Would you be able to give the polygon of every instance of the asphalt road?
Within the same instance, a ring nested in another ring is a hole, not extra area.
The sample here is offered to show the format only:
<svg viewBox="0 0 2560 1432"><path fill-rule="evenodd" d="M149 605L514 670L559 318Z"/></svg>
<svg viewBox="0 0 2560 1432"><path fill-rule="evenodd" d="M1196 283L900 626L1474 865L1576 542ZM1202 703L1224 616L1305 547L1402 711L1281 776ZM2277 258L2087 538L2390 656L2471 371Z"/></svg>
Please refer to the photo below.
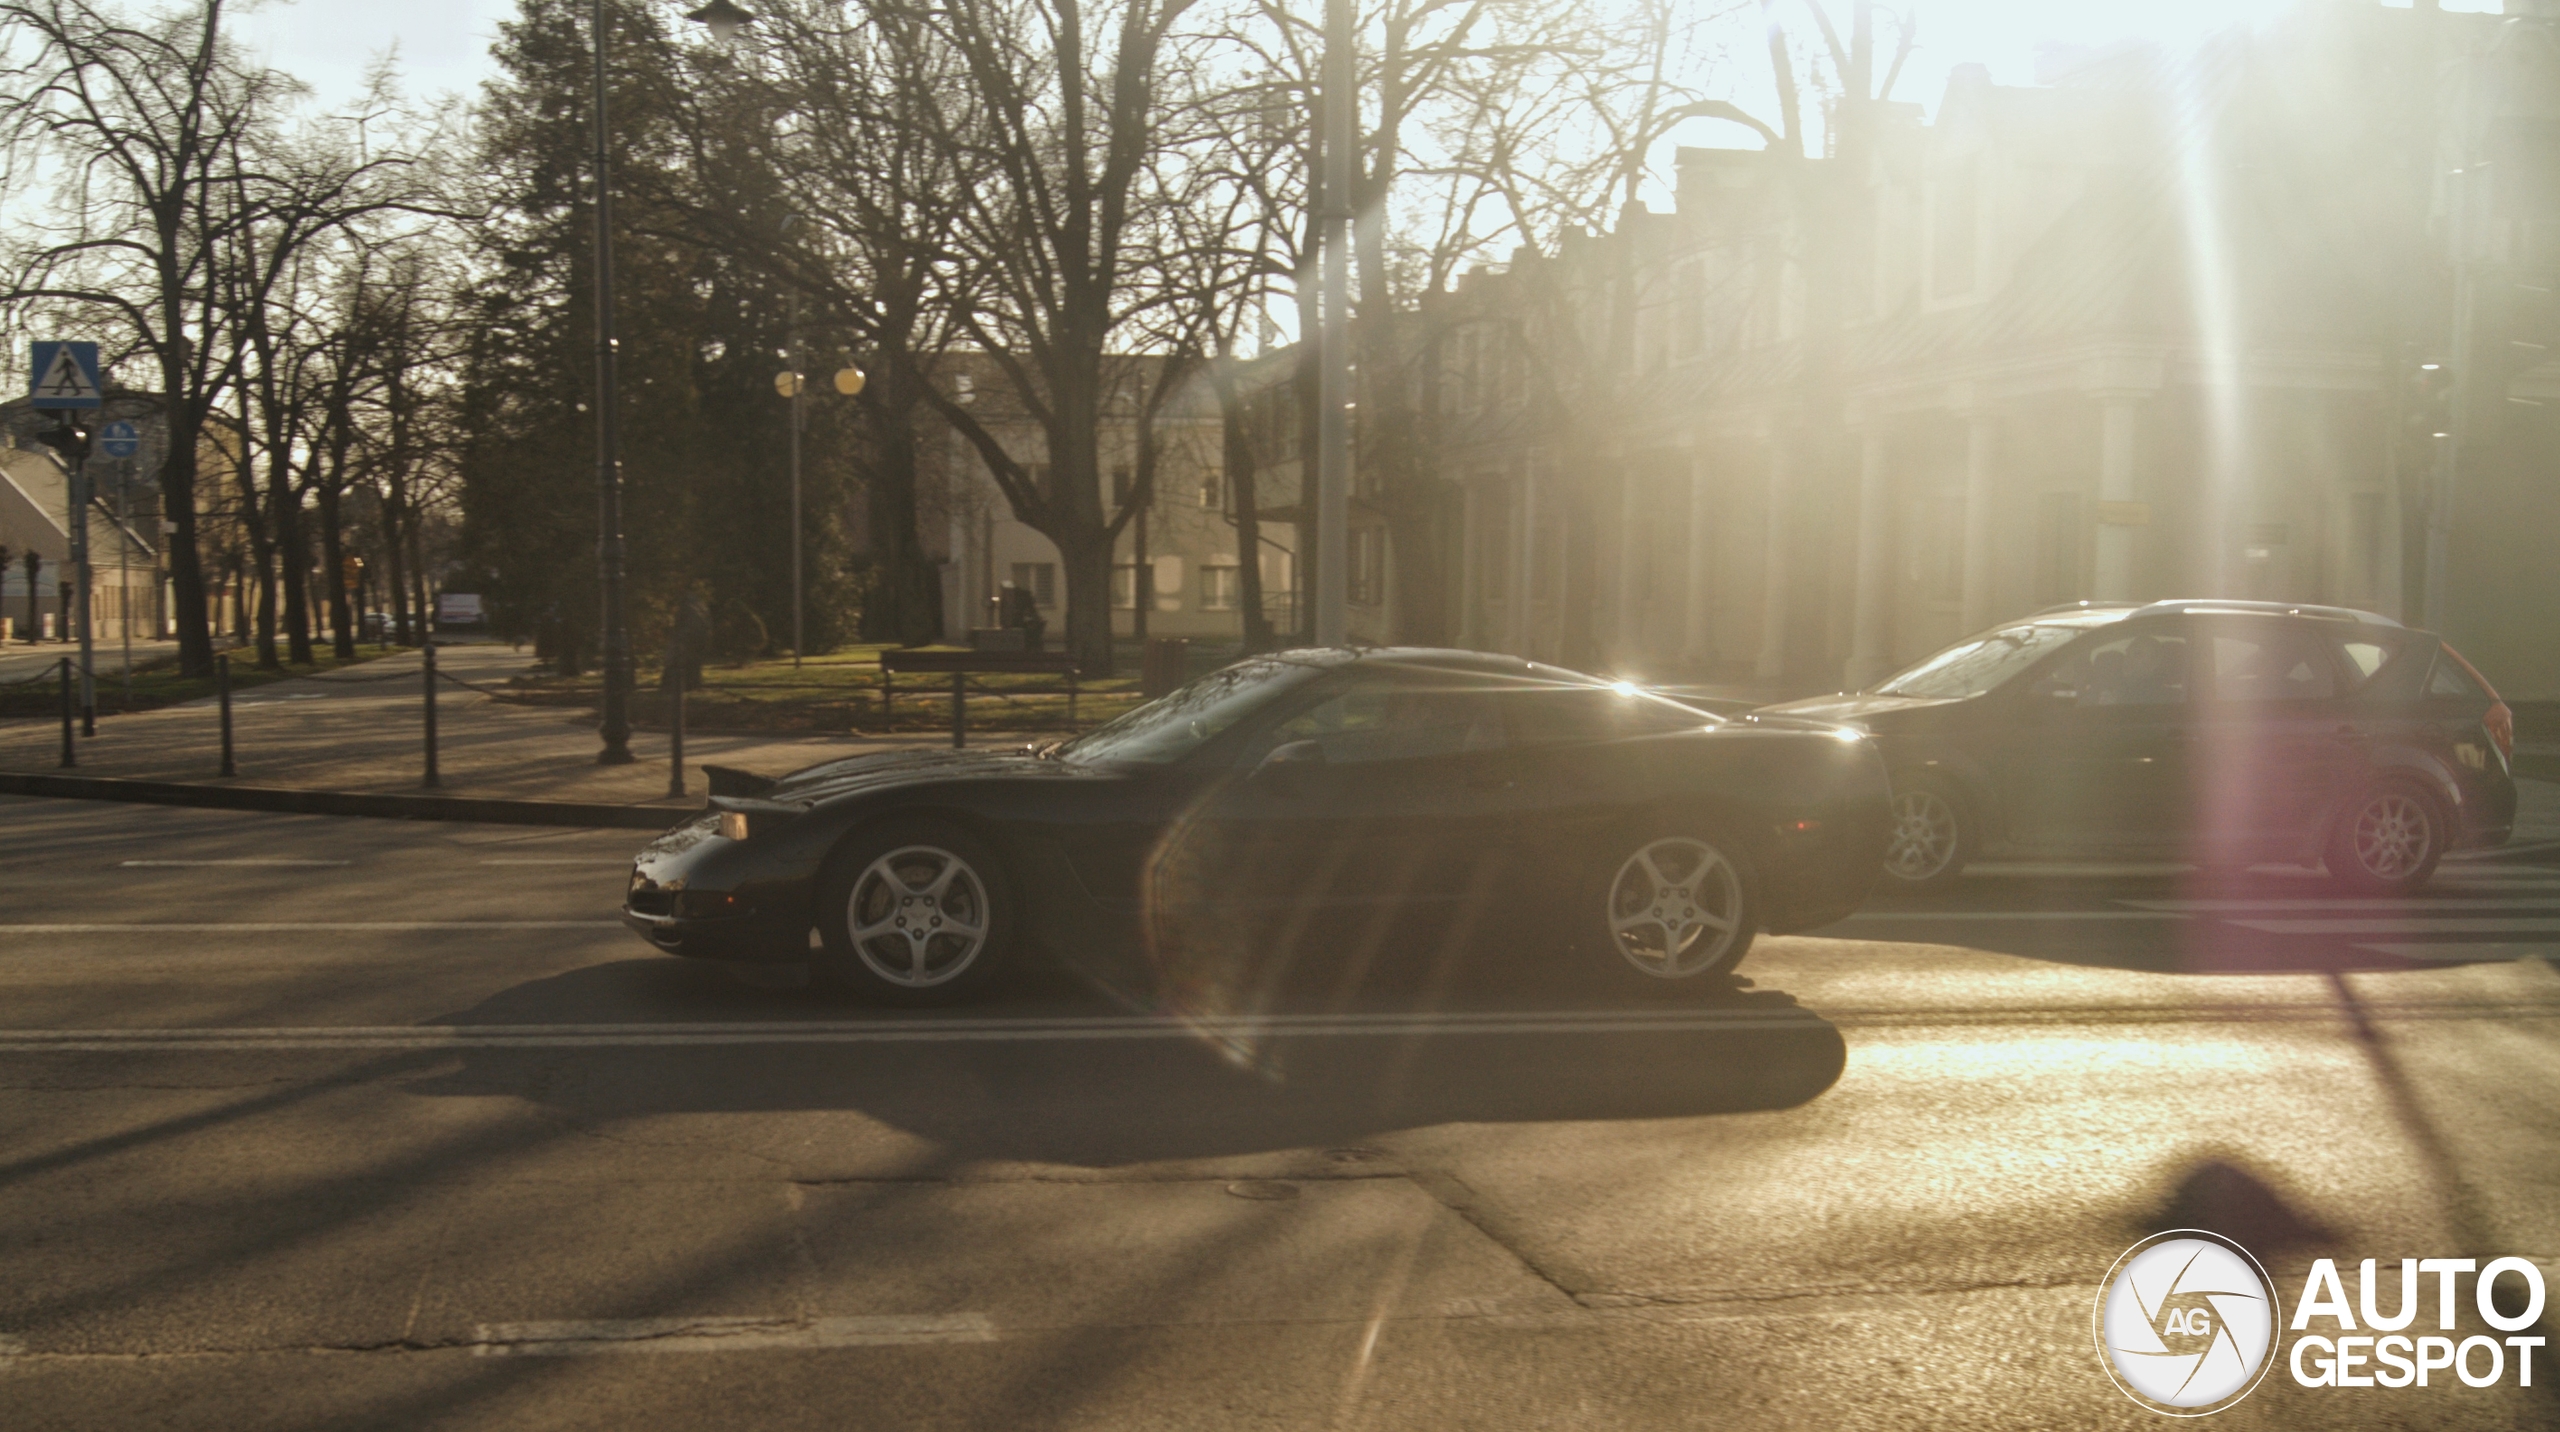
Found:
<svg viewBox="0 0 2560 1432"><path fill-rule="evenodd" d="M1051 975L968 1012L897 1015L741 983L648 950L612 921L630 835L312 818L0 800L0 1426L53 1427L2130 1427L2159 1425L2101 1374L2090 1334L2094 1291L2124 1248L2154 1229L2209 1226L2246 1243L2291 1306L2313 1258L2381 1258L2560 1254L2560 868L2470 867L2390 907L2338 902L2317 879L2269 873L2204 890L2173 874L1981 875L1943 899L1760 945L1730 988L1628 1007L1531 952L1406 935L1260 999L1178 1024L1137 1015ZM2531 1388L2300 1389L2280 1369L2216 1425L2528 1428L2560 1422L2547 1358Z"/></svg>

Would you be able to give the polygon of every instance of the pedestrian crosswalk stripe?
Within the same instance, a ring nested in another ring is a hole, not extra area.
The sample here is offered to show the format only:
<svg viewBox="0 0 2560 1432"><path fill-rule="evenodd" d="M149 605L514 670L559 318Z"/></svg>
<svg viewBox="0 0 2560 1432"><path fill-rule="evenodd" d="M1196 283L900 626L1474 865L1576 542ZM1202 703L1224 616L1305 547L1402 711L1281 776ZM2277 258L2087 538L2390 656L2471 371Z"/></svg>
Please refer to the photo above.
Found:
<svg viewBox="0 0 2560 1432"><path fill-rule="evenodd" d="M2465 942L2391 942L2359 944L2357 949L2408 959L2440 961L2503 960L2538 958L2560 960L2560 944L2495 941Z"/></svg>
<svg viewBox="0 0 2560 1432"><path fill-rule="evenodd" d="M2265 933L2298 935L2493 934L2560 933L2560 917L2478 918L2385 917L2362 919L2239 919L2230 922L2240 927Z"/></svg>
<svg viewBox="0 0 2560 1432"><path fill-rule="evenodd" d="M2298 898L2161 900L2124 900L2119 902L2139 909L2196 913L2261 912L2377 912L2381 913L2462 910L2518 911L2560 906L2560 894L2541 899L2424 896L2395 898L2383 897L2311 899Z"/></svg>

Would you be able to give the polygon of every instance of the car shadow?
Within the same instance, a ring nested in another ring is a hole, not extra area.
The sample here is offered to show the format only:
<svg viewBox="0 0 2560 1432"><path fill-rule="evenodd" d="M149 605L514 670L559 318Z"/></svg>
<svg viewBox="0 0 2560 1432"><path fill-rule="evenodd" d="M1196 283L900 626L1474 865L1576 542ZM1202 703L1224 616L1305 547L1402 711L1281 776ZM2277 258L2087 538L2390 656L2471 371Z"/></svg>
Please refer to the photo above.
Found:
<svg viewBox="0 0 2560 1432"><path fill-rule="evenodd" d="M943 1011L886 1011L808 991L753 990L693 962L639 958L528 981L434 1022L469 1029L457 1064L403 1085L423 1097L524 1097L583 1123L674 1113L856 1112L933 1142L949 1162L1024 1161L1098 1168L1261 1152L1354 1147L1381 1133L1442 1124L1685 1118L1785 1109L1817 1099L1841 1077L1846 1049L1839 1031L1786 996L1731 979L1679 999L1568 1005L1502 988L1379 986L1352 998L1287 989L1250 1014L1141 1013L1061 978L1020 981L1003 1001ZM623 1026L575 1049L488 1047L513 1026L576 1027ZM656 1042L631 1026L747 1025L744 1033L699 1043Z"/></svg>

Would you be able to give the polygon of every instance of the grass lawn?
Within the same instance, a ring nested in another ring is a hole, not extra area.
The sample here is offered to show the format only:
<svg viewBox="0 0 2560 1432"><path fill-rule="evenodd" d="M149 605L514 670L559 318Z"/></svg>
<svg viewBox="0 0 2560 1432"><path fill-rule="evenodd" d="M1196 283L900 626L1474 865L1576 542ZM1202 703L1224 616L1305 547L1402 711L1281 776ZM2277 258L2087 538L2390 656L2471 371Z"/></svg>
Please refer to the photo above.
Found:
<svg viewBox="0 0 2560 1432"><path fill-rule="evenodd" d="M95 696L99 715L152 710L216 695L216 681L213 677L191 678L180 675L176 657L170 656L134 668L129 685L120 670L100 669L95 678ZM362 646L354 662L336 660L324 643L316 647L320 659L313 665L289 665L272 672L256 668L253 648L232 649L230 681L235 694L278 681L360 665L400 649ZM0 718L58 716L60 706L58 676L50 672L35 681L0 687ZM102 647L98 654L103 669L110 652Z"/></svg>
<svg viewBox="0 0 2560 1432"><path fill-rule="evenodd" d="M883 645L860 644L809 657L796 669L788 656L764 658L745 664L707 662L702 669L702 686L687 695L687 727L701 730L883 733L948 731L950 722L949 678L917 674L899 675L893 700L884 701L879 660ZM1068 718L1068 696L1035 690L1062 683L1049 675L971 675L967 711L972 731L1066 731L1091 727L1140 703L1136 658L1131 654L1113 679L1079 682L1072 726ZM533 676L510 683L519 699L538 704L593 707L600 698L600 677L592 671L576 677ZM641 667L632 715L638 724L663 727L667 708L657 666Z"/></svg>

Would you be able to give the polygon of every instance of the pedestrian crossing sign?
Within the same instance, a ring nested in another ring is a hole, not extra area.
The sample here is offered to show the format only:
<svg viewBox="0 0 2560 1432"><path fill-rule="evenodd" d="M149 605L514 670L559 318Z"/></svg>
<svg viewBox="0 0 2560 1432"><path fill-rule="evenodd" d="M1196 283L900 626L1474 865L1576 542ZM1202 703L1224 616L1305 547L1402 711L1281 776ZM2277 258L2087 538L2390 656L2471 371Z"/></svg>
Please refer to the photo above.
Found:
<svg viewBox="0 0 2560 1432"><path fill-rule="evenodd" d="M40 341L32 344L31 406L40 409L87 409L101 407L103 399L97 343L68 341Z"/></svg>

